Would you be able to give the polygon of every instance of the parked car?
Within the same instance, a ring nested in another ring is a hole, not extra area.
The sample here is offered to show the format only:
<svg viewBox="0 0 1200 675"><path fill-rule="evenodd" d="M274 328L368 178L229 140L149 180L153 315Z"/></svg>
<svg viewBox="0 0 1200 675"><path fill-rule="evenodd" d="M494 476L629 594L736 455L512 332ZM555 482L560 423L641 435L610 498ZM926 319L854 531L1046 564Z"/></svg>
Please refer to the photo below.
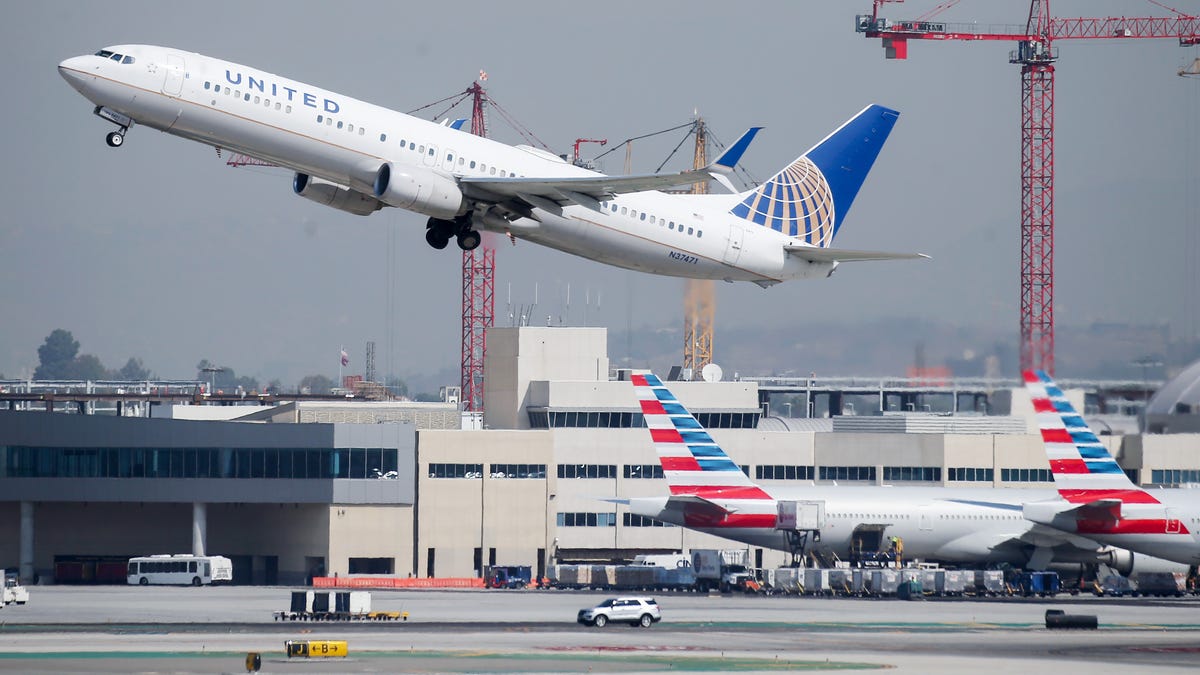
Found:
<svg viewBox="0 0 1200 675"><path fill-rule="evenodd" d="M624 622L634 626L648 627L662 619L658 604L654 599L646 597L619 597L606 599L594 607L580 610L578 614L577 621L582 624L598 627L603 627L610 622Z"/></svg>

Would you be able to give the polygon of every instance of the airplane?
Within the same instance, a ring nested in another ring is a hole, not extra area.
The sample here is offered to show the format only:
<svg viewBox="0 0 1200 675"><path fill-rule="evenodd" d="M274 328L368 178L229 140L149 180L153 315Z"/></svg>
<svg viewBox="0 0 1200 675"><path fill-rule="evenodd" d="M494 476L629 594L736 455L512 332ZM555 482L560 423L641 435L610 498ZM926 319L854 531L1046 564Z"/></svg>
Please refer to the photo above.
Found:
<svg viewBox="0 0 1200 675"><path fill-rule="evenodd" d="M57 66L63 79L95 105L94 113L119 127L106 136L108 146L120 147L135 123L293 170L293 192L321 204L364 217L388 205L428 216L425 239L434 249L444 249L453 238L464 251L480 246L482 229L623 268L676 277L750 282L766 287L791 279L828 277L841 262L929 257L919 254L834 249L831 244L900 113L871 104L761 186L738 193L727 177L760 129L752 128L707 167L670 174L609 176L576 166L551 153L525 145L511 146L418 118L246 66L176 49L146 45L119 45L64 60ZM735 194L679 195L660 192L661 188L707 181L711 176Z"/></svg>
<svg viewBox="0 0 1200 675"><path fill-rule="evenodd" d="M669 496L621 499L632 513L755 546L784 551L798 557L809 551L817 555L850 558L859 550L880 550L885 536L901 539L904 558L956 564L1008 564L1035 570L1063 564L1105 564L1125 575L1150 571L1187 571L1182 565L1096 543L1092 539L1028 521L1021 512L1024 504L1045 499L1053 493L1037 489L863 486L814 486L790 487L760 486L751 480L653 373L634 374L630 377L669 488ZM795 529L787 523L788 514L802 514Z"/></svg>
<svg viewBox="0 0 1200 675"><path fill-rule="evenodd" d="M1146 490L1134 484L1049 376L1041 370L1024 372L1024 378L1034 406L1059 498L1024 505L1025 515L1029 520L1067 532L1079 534L1103 543L1192 566L1200 563L1200 490L1172 489Z"/></svg>

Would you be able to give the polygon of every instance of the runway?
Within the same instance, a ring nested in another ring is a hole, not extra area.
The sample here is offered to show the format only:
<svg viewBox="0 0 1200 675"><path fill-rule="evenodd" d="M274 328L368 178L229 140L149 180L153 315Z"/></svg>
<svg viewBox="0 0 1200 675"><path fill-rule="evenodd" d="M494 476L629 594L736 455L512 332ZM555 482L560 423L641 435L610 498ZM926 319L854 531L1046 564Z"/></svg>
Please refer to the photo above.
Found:
<svg viewBox="0 0 1200 675"><path fill-rule="evenodd" d="M1093 673L1169 672L1200 667L1200 600L1067 597L1033 600L1014 599L901 601L895 600L656 594L665 619L649 630L614 624L599 630L575 624L576 611L607 596L597 593L553 591L373 591L373 609L409 612L407 623L278 623L271 612L286 608L292 589L251 587L171 588L35 586L29 605L0 610L0 669L23 672L243 672L246 652L261 652L264 672L752 672L870 670L916 673L1009 672L1061 674L1065 668ZM347 639L351 658L328 661L284 659L285 640ZM1099 617L1099 631L1049 631L1043 626L1046 608Z"/></svg>

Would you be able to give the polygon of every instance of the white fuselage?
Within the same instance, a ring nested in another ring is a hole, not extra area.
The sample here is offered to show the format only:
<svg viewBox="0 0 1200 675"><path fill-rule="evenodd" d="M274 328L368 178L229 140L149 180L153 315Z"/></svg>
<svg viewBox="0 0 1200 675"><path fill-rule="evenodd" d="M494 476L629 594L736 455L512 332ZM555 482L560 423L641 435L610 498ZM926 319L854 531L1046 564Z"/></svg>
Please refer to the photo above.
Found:
<svg viewBox="0 0 1200 675"><path fill-rule="evenodd" d="M843 558L851 555L864 530L875 530L881 538L898 537L903 541L904 558L968 564L1007 563L1025 567L1041 548L1043 561L1053 563L1109 562L1110 551L1090 538L1062 532L1029 521L1022 514L1022 504L1056 498L1053 490L984 488L851 486L763 487L773 499L717 502L735 514L716 526L684 522L679 513L664 509L667 497L630 499L630 511L744 543L779 550L789 550L787 536L773 525L780 501L822 502L824 517L818 542L810 542L807 550L834 554Z"/></svg>
<svg viewBox="0 0 1200 675"><path fill-rule="evenodd" d="M433 172L448 178L498 176L550 178L600 175L566 162L546 152L523 146L510 146L249 67L193 53L141 44L109 48L136 58L129 65L96 56L79 56L64 61L58 68L70 85L99 106L127 116L137 123L181 137L244 154L369 195L382 163L412 171ZM784 246L797 240L730 215L732 195L688 196L649 191L618 195L590 208L573 203L558 210L533 209L532 217L518 218L502 228L515 237L612 265L668 276L751 281L764 286L790 279L828 276L836 263L805 261L785 254ZM494 224L482 223L485 229L501 229Z"/></svg>
<svg viewBox="0 0 1200 675"><path fill-rule="evenodd" d="M1036 521L1064 531L1076 533L1104 544L1120 547L1138 553L1193 566L1200 565L1200 489L1163 489L1146 491L1160 503L1132 503L1127 501L1120 506L1120 519L1113 521L1089 518L1085 511L1077 513L1069 510L1078 505L1061 500L1026 506L1026 516Z"/></svg>

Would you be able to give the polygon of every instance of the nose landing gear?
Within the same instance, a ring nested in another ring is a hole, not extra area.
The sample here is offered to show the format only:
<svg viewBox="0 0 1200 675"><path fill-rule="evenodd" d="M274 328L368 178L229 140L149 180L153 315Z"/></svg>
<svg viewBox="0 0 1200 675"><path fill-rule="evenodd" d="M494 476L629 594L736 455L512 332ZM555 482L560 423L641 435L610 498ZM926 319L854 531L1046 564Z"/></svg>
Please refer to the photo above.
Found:
<svg viewBox="0 0 1200 675"><path fill-rule="evenodd" d="M98 106L93 110L94 114L119 126L119 130L111 132L106 135L106 142L109 147L117 148L123 145L125 133L133 126L134 120L128 116L106 107Z"/></svg>

